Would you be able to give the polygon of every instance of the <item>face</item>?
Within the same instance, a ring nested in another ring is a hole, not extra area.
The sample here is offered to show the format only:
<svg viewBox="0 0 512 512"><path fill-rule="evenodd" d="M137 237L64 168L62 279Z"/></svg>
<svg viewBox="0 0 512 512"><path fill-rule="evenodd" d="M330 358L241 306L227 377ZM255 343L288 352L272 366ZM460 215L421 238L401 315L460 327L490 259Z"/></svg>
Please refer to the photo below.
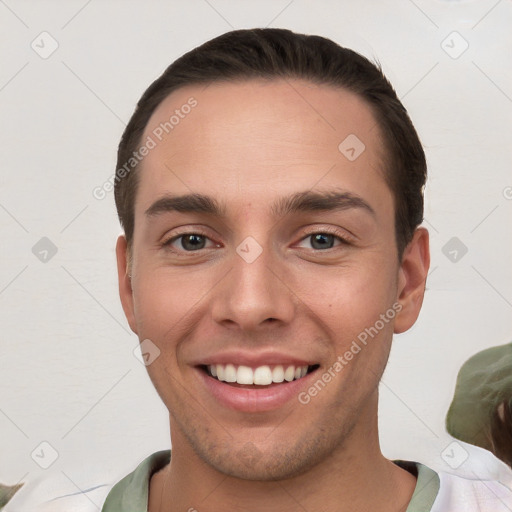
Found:
<svg viewBox="0 0 512 512"><path fill-rule="evenodd" d="M171 94L154 113L142 139L156 142L141 163L139 187L137 192L131 269L126 269L126 244L122 236L117 247L121 298L130 325L140 338L159 348L160 354L146 369L170 413L173 453L193 453L213 468L228 475L261 480L286 478L308 470L326 458L354 446L361 450L376 428L378 382L386 364L393 332L401 332L414 323L421 305L428 262L427 232L418 231L399 264L395 239L393 197L383 177L381 136L370 108L357 96L344 90L297 81L253 81L184 88Z"/></svg>

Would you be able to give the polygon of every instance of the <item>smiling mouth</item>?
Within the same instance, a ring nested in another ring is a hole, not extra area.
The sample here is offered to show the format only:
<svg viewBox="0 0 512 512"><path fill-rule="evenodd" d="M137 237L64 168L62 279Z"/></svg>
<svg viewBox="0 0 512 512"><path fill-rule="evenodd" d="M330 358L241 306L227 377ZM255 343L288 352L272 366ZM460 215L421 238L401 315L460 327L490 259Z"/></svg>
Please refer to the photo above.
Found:
<svg viewBox="0 0 512 512"><path fill-rule="evenodd" d="M217 364L215 365L201 366L201 369L211 377L219 381L235 387L245 387L252 388L270 386L299 380L319 368L319 364L302 366L294 365L264 365L254 368L242 365L226 364Z"/></svg>

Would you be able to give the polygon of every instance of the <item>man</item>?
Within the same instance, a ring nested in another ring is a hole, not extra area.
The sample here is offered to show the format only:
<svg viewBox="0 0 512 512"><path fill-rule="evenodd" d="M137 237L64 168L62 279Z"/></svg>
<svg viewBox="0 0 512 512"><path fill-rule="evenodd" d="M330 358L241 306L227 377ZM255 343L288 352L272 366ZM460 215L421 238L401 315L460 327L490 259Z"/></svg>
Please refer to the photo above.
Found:
<svg viewBox="0 0 512 512"><path fill-rule="evenodd" d="M131 329L138 335L152 382L169 411L172 451L155 452L110 490L102 507L103 512L152 512L244 510L425 512L484 510L495 512L511 510L512 492L499 482L474 480L436 472L419 463L387 460L380 451L377 424L378 386L388 358L393 334L404 332L414 324L421 310L430 258L428 232L421 225L426 167L422 146L404 107L379 69L363 57L324 38L275 29L231 31L178 58L144 93L120 143L115 184L116 204L124 232L117 242L120 298Z"/></svg>
<svg viewBox="0 0 512 512"><path fill-rule="evenodd" d="M426 165L421 144L403 106L379 69L362 57L322 38L271 29L228 32L180 58L145 92L121 140L117 168L125 170L116 182L116 203L125 234L118 239L117 250L121 302L129 323L149 353L159 354L146 368L169 413L173 453L155 453L110 492L103 510L129 510L134 494L150 512L186 510L212 511L223 510L453 510L457 499L474 501L474 509L505 510L512 502L509 492L495 483L470 482L452 476L439 491L440 476L421 464L388 461L380 452L377 427L378 384L386 364L393 335L411 328L421 309L429 263L428 231L421 226Z"/></svg>

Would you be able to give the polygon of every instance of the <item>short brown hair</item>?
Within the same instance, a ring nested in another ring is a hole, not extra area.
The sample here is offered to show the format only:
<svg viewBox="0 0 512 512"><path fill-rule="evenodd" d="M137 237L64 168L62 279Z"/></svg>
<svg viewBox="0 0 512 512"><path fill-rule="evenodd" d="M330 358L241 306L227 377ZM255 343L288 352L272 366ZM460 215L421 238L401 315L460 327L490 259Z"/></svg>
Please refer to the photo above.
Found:
<svg viewBox="0 0 512 512"><path fill-rule="evenodd" d="M354 51L340 46L331 40L319 36L299 34L283 29L266 28L231 31L213 39L186 53L169 66L159 78L154 81L141 97L120 141L116 169L121 169L139 147L143 133L151 116L160 103L174 91L185 86L224 81L231 81L261 78L270 79L303 79L316 83L342 88L357 94L369 104L380 128L385 146L385 179L393 195L395 207L395 238L400 259L416 228L423 220L423 192L427 172L424 152L419 138L406 110L380 67ZM137 167L115 180L115 198L118 215L130 248L134 229L134 206L138 180Z"/></svg>

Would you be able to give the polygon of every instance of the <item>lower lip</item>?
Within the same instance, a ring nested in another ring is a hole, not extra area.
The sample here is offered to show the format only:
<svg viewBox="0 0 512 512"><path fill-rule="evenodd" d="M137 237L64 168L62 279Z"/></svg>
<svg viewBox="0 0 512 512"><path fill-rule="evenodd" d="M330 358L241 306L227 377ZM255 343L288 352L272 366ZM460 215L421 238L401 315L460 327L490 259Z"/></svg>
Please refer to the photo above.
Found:
<svg viewBox="0 0 512 512"><path fill-rule="evenodd" d="M252 388L232 386L208 375L203 369L196 368L200 378L208 390L215 398L219 402L226 407L243 412L260 412L271 411L280 408L292 399L298 400L298 394L308 386L310 381L316 373L316 370L297 380L277 384L260 388L257 385Z"/></svg>

